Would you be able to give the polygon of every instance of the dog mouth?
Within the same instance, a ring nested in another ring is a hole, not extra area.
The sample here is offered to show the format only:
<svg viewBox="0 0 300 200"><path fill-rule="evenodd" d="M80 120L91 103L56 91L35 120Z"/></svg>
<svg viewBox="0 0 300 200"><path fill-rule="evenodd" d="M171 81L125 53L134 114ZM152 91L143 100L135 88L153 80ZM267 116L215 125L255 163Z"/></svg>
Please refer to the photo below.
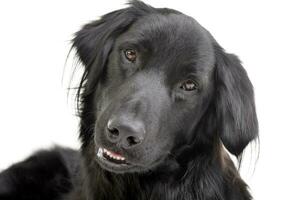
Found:
<svg viewBox="0 0 300 200"><path fill-rule="evenodd" d="M101 148L101 146L98 150L97 155L98 159L108 162L109 162L116 165L127 165L129 164L124 156L120 155L120 154L109 150L105 148Z"/></svg>
<svg viewBox="0 0 300 200"><path fill-rule="evenodd" d="M127 157L118 152L118 153L107 149L102 147L98 147L95 149L96 157L95 161L101 166L99 167L103 168L105 170L115 173L121 173L144 172L148 171L149 169L158 165L165 158L160 158L155 161L153 166L150 162L150 165L136 162L129 161Z"/></svg>

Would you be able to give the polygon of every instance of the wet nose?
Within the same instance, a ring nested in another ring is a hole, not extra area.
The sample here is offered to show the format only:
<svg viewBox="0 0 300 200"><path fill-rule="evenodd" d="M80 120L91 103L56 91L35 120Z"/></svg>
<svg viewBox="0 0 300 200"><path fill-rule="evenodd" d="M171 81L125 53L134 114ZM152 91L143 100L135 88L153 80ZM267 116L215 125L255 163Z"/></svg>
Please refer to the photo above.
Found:
<svg viewBox="0 0 300 200"><path fill-rule="evenodd" d="M109 120L107 124L107 136L109 141L113 143L119 143L123 148L128 149L132 148L139 144L143 141L145 134L145 127L142 121L124 116L120 117L114 117Z"/></svg>

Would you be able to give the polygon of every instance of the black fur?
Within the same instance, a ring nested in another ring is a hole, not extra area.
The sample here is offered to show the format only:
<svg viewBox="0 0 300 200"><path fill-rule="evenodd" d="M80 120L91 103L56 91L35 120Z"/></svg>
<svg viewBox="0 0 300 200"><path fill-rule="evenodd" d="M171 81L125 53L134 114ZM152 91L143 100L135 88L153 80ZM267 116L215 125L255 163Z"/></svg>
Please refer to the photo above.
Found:
<svg viewBox="0 0 300 200"><path fill-rule="evenodd" d="M49 151L40 151L24 161L12 166L0 174L0 199L27 199L104 200L151 200L163 199L168 200L206 200L210 199L227 200L247 200L251 199L247 186L240 177L237 170L222 145L231 153L239 157L247 145L258 136L258 127L255 109L253 89L246 72L235 55L226 53L209 32L197 23L194 19L174 10L153 8L139 1L132 1L129 7L109 13L100 19L86 25L74 36L73 47L85 68L78 88L78 102L80 118L80 139L82 144L80 153L72 150L57 147ZM127 164L115 164L96 154L99 148L105 148L126 158ZM132 62L127 60L124 53L128 49L137 51L137 59ZM192 91L183 90L183 84L187 79L196 85ZM110 125L117 131L113 135Z"/></svg>

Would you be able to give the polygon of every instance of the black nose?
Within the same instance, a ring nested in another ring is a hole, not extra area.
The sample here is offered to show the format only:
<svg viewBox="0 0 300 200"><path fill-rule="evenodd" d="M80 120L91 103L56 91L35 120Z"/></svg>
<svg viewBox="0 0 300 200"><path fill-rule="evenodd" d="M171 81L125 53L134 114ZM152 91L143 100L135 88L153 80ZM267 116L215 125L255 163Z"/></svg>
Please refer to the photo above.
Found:
<svg viewBox="0 0 300 200"><path fill-rule="evenodd" d="M119 143L123 148L128 149L133 147L139 144L143 141L145 134L145 130L144 125L140 120L134 119L129 118L129 117L124 116L122 117L114 117L109 120L107 124L107 136L110 142L117 143Z"/></svg>

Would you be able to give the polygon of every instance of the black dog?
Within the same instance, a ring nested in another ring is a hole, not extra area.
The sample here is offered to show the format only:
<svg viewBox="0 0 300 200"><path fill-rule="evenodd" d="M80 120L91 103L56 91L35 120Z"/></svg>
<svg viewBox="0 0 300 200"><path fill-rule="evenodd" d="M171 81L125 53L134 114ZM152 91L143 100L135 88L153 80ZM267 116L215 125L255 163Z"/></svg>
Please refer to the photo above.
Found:
<svg viewBox="0 0 300 200"><path fill-rule="evenodd" d="M69 149L57 148L50 151L41 151L22 162L14 165L0 174L0 199L35 199L48 200L57 199L80 200L118 200L122 199L133 200L201 200L247 200L251 198L246 185L240 178L236 169L223 147L238 157L250 141L254 140L258 134L258 129L252 85L238 59L235 55L224 52L212 35L192 18L174 10L153 8L139 1L132 1L130 7L112 12L93 22L84 26L76 35L73 41L73 47L85 68L79 87L78 96L81 122L80 137L82 144L81 153Z"/></svg>

